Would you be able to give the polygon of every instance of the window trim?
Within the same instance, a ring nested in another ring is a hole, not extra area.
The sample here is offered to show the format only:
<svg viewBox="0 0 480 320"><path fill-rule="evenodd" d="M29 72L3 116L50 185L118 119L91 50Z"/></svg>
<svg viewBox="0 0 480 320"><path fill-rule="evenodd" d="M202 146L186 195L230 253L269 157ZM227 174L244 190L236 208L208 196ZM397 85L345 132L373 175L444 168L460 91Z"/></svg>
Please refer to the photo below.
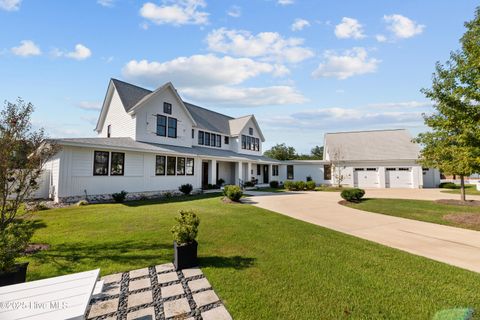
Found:
<svg viewBox="0 0 480 320"><path fill-rule="evenodd" d="M169 176L175 176L176 174L176 161L177 163L176 157L167 156L166 165L166 175ZM173 159L173 163L174 165L173 170L172 172L174 173L169 173L169 160L172 159Z"/></svg>
<svg viewBox="0 0 480 320"><path fill-rule="evenodd" d="M211 134L209 132L205 132L204 135L204 145L206 146L210 146L210 144Z"/></svg>
<svg viewBox="0 0 480 320"><path fill-rule="evenodd" d="M156 155L155 162L155 175L158 176L165 176L166 174L166 156L158 155ZM159 173L157 172L158 160L163 158L163 173Z"/></svg>
<svg viewBox="0 0 480 320"><path fill-rule="evenodd" d="M165 117L167 116L157 114L156 132L156 135L159 136L165 137L167 136L168 118L169 117ZM159 119L165 119L165 125L160 125L159 123ZM164 129L163 130L163 135L161 131L159 131L159 127Z"/></svg>
<svg viewBox="0 0 480 320"><path fill-rule="evenodd" d="M166 115L167 114L171 115L172 113L172 104L167 102L164 102L163 107L163 111Z"/></svg>
<svg viewBox="0 0 480 320"><path fill-rule="evenodd" d="M125 168L125 153L121 152L111 152L110 159L110 176L124 176ZM112 172L113 166L113 155L116 154L121 155L122 163L122 168L121 173L114 173Z"/></svg>
<svg viewBox="0 0 480 320"><path fill-rule="evenodd" d="M204 138L205 132L203 131L198 131L198 144L200 145L204 145Z"/></svg>
<svg viewBox="0 0 480 320"><path fill-rule="evenodd" d="M186 162L186 158L184 157L177 157L176 160L176 175L179 176L184 176L185 174ZM183 165L181 165L181 162L183 158Z"/></svg>
<svg viewBox="0 0 480 320"><path fill-rule="evenodd" d="M195 159L193 158L186 158L185 165L185 174L188 176L193 176L195 172ZM191 173L188 173L188 163L190 159L191 161L191 166L192 170Z"/></svg>
<svg viewBox="0 0 480 320"><path fill-rule="evenodd" d="M170 138L177 138L178 121L177 119L172 117L168 117L167 124L167 136ZM170 129L173 128L175 129L174 134L174 136L171 136L170 133ZM169 125L171 120L174 121L175 125L174 127Z"/></svg>
<svg viewBox="0 0 480 320"><path fill-rule="evenodd" d="M279 176L279 166L277 165L272 165L272 176Z"/></svg>
<svg viewBox="0 0 480 320"><path fill-rule="evenodd" d="M108 176L109 174L110 156L110 152L108 151L100 151L94 150L93 169L93 176ZM96 154L99 153L105 153L107 154L107 158L106 163L107 169L105 174L100 174L96 173L96 163L97 165L96 158Z"/></svg>

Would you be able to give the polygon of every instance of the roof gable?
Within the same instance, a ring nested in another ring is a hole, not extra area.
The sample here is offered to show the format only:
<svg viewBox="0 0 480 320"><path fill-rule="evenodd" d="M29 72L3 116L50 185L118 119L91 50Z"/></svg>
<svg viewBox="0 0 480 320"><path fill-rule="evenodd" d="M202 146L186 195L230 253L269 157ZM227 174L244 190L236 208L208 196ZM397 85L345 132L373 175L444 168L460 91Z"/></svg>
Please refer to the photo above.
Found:
<svg viewBox="0 0 480 320"><path fill-rule="evenodd" d="M360 160L364 161L375 160L408 160L417 159L419 155L419 146L413 142L411 137L407 130L403 129L397 129L395 130L386 130L364 131L350 132L328 133L325 136L325 154L337 149L341 150L343 160Z"/></svg>
<svg viewBox="0 0 480 320"><path fill-rule="evenodd" d="M230 133L232 136L236 136L240 135L243 130L247 125L251 120L255 126L258 132L263 143L265 139L259 125L254 116L255 115L250 115L239 118L231 119L229 122Z"/></svg>

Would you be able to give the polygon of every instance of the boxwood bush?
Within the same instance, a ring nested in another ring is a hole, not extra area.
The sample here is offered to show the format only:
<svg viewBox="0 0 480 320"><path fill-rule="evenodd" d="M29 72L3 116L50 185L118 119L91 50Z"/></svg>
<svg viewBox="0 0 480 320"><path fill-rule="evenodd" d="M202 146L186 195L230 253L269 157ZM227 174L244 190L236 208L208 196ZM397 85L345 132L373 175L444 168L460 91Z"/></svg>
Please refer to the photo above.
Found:
<svg viewBox="0 0 480 320"><path fill-rule="evenodd" d="M341 197L347 201L350 202L360 202L361 198L364 196L365 192L363 189L355 188L351 188L353 189L347 189L342 191L341 193Z"/></svg>
<svg viewBox="0 0 480 320"><path fill-rule="evenodd" d="M239 186L233 185L228 185L224 187L224 191L223 192L226 197L232 201L238 202L243 195L243 192Z"/></svg>
<svg viewBox="0 0 480 320"><path fill-rule="evenodd" d="M279 182L274 180L275 181L270 181L269 185L270 185L271 188L278 188L279 186Z"/></svg>
<svg viewBox="0 0 480 320"><path fill-rule="evenodd" d="M457 189L458 188L456 184L452 182L443 182L439 184L439 188L453 189Z"/></svg>
<svg viewBox="0 0 480 320"><path fill-rule="evenodd" d="M118 193L114 193L111 195L114 201L118 203L121 203L125 201L126 196L128 193L126 191L122 190L122 191Z"/></svg>
<svg viewBox="0 0 480 320"><path fill-rule="evenodd" d="M179 187L179 191L181 191L184 195L188 195L192 192L193 188L194 187L190 184L184 184Z"/></svg>
<svg viewBox="0 0 480 320"><path fill-rule="evenodd" d="M306 189L311 191L314 190L315 190L316 186L316 185L315 181L311 180L309 181L307 181L306 184Z"/></svg>
<svg viewBox="0 0 480 320"><path fill-rule="evenodd" d="M310 190L314 190L316 186L316 185L315 181L307 181L309 182L301 181L285 181L284 184L285 189L289 190L290 191L297 191Z"/></svg>

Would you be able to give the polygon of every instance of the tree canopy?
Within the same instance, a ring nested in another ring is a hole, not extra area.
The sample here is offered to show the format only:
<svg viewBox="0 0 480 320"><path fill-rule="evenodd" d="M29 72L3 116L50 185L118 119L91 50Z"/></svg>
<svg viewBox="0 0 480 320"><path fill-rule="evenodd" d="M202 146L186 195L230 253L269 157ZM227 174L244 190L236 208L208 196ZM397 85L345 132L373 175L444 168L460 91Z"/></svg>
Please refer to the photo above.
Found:
<svg viewBox="0 0 480 320"><path fill-rule="evenodd" d="M279 160L319 160L323 159L323 146L316 146L311 149L311 154L297 154L297 153L294 147L288 146L284 143L280 144L277 144L270 149L264 152L264 155L271 158Z"/></svg>

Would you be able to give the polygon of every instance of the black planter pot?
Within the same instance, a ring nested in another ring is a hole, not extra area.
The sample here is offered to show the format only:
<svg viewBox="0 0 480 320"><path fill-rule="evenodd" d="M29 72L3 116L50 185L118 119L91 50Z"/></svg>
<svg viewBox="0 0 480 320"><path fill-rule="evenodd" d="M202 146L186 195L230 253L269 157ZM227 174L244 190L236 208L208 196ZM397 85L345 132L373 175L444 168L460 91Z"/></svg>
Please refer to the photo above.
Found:
<svg viewBox="0 0 480 320"><path fill-rule="evenodd" d="M1 272L0 270L0 287L3 286L11 285L20 283L24 283L26 280L26 275L28 264L28 262L27 262L19 264L15 264L15 266L13 270L6 272Z"/></svg>
<svg viewBox="0 0 480 320"><path fill-rule="evenodd" d="M174 264L177 271L182 269L194 267L198 265L197 256L197 252L198 244L196 241L186 244L179 245L174 240Z"/></svg>

